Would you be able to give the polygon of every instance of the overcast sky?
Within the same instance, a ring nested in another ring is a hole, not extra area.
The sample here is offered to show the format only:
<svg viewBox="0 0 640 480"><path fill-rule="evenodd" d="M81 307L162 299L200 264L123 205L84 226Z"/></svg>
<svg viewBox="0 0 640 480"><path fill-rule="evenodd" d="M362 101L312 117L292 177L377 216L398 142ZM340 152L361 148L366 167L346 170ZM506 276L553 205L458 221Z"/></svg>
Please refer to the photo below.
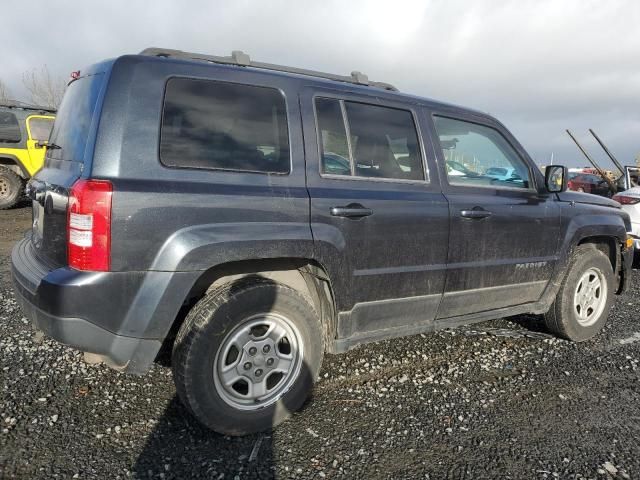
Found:
<svg viewBox="0 0 640 480"><path fill-rule="evenodd" d="M156 46L223 55L241 48L257 60L346 74L356 69L367 73L371 79L394 83L400 90L488 111L506 124L538 163L547 163L553 151L556 162L574 166L586 164L563 130L571 128L605 166L611 166L586 132L593 127L622 163L630 163L640 151L640 0L514 0L332 1L166 1L32 1L24 2L5 2L2 7L3 21L3 45L0 50L0 77L18 97L25 94L21 82L22 72L46 64L53 73L66 77L72 71L99 60Z"/></svg>

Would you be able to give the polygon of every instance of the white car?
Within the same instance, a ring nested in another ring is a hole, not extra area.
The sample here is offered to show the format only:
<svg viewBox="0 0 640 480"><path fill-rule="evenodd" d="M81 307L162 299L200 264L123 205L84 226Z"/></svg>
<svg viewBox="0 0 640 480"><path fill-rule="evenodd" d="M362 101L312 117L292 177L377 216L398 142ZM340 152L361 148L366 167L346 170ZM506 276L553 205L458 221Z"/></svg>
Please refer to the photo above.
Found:
<svg viewBox="0 0 640 480"><path fill-rule="evenodd" d="M635 236L640 237L640 187L634 187L614 195L612 198L620 203L622 207L630 216L632 224L632 232ZM635 243L636 255L638 255L640 248L640 239L635 239Z"/></svg>
<svg viewBox="0 0 640 480"><path fill-rule="evenodd" d="M485 172L485 176L487 176L499 180L505 181L513 178L516 169L509 167L489 167Z"/></svg>

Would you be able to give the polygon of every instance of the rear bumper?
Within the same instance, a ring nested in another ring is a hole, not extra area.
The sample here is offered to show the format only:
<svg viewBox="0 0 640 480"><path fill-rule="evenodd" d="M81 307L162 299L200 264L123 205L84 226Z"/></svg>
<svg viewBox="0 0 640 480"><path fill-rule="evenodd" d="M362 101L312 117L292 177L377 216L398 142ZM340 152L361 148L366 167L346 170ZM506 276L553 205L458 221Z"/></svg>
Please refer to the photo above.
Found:
<svg viewBox="0 0 640 480"><path fill-rule="evenodd" d="M168 272L82 272L67 268L52 268L39 259L31 246L30 236L14 246L11 258L13 284L17 299L25 315L33 325L55 340L82 351L100 355L107 364L120 370L133 373L145 373L153 362L193 283L191 275Z"/></svg>

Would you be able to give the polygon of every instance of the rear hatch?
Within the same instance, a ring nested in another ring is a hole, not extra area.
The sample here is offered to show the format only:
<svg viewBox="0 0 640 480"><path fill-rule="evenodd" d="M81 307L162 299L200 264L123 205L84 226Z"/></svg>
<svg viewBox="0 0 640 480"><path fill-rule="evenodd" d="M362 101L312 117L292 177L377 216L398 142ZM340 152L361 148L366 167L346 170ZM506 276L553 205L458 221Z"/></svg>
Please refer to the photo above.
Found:
<svg viewBox="0 0 640 480"><path fill-rule="evenodd" d="M57 114L48 144L44 166L30 181L27 187L27 193L32 201L33 216L32 233L32 245L38 257L52 268L67 265L67 212L70 189L76 181L90 165L97 123L97 108L104 84L105 73L95 73L78 78L68 86Z"/></svg>

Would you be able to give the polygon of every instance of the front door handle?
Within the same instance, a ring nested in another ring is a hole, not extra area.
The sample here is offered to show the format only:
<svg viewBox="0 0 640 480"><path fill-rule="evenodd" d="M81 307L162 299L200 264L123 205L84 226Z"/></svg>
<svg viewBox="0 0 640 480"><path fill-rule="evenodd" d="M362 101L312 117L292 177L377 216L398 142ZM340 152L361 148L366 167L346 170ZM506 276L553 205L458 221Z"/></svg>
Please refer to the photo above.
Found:
<svg viewBox="0 0 640 480"><path fill-rule="evenodd" d="M477 219L481 219L489 217L493 214L489 211L485 210L481 208L476 207L470 210L461 210L460 215L464 218Z"/></svg>
<svg viewBox="0 0 640 480"><path fill-rule="evenodd" d="M341 206L333 207L330 210L331 215L334 216L350 218L358 218L372 215L374 211L359 204L350 204L350 205L342 207Z"/></svg>

